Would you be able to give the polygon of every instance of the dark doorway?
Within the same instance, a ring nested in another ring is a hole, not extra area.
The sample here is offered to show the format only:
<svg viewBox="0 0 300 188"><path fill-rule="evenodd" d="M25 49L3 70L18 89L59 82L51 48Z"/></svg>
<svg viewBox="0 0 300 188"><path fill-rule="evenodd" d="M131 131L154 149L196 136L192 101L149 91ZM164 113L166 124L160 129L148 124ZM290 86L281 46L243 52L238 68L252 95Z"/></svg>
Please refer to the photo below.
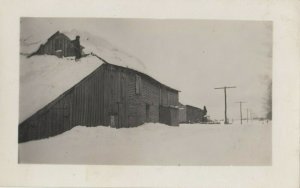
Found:
<svg viewBox="0 0 300 188"><path fill-rule="evenodd" d="M149 113L150 105L148 104L146 104L146 122L150 122L150 113L149 115L150 111Z"/></svg>

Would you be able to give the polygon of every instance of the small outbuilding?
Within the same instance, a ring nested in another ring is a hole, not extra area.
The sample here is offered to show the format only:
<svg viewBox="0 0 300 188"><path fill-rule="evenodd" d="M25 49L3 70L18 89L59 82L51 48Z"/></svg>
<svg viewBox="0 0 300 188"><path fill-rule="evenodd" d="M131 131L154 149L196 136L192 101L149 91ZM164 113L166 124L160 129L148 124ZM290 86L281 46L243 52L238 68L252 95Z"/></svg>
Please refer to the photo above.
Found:
<svg viewBox="0 0 300 188"><path fill-rule="evenodd" d="M63 33L62 33L58 31L52 35L46 42L46 43L40 45L37 51L36 51L29 55L29 57L35 55L55 55L58 57L68 57L75 56L76 59L80 59L83 54L82 50L84 47L80 45L80 36L76 36L76 38L72 40L67 36Z"/></svg>
<svg viewBox="0 0 300 188"><path fill-rule="evenodd" d="M205 105L203 109L194 106L188 105L182 105L182 103L179 107L179 119L180 123L202 123L207 121L207 120L206 116L207 112Z"/></svg>

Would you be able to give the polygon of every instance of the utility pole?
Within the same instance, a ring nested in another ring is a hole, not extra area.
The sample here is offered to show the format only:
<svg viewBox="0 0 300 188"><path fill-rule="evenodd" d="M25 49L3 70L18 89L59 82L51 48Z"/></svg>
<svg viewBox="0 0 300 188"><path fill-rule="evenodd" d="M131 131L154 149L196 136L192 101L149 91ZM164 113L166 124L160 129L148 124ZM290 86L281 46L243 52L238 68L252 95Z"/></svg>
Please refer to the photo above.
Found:
<svg viewBox="0 0 300 188"><path fill-rule="evenodd" d="M239 101L235 103L239 103L240 105L240 115L241 125L242 123L242 104L247 102Z"/></svg>
<svg viewBox="0 0 300 188"><path fill-rule="evenodd" d="M250 108L249 113L250 117L250 121L253 122L252 110Z"/></svg>
<svg viewBox="0 0 300 188"><path fill-rule="evenodd" d="M227 111L227 95L226 90L232 88L236 88L236 86L231 86L227 87L229 86L223 86L225 87L213 88L216 89L223 89L224 90L225 102L225 120L224 124L228 124Z"/></svg>
<svg viewBox="0 0 300 188"><path fill-rule="evenodd" d="M247 107L247 122L248 124L248 119L249 109Z"/></svg>

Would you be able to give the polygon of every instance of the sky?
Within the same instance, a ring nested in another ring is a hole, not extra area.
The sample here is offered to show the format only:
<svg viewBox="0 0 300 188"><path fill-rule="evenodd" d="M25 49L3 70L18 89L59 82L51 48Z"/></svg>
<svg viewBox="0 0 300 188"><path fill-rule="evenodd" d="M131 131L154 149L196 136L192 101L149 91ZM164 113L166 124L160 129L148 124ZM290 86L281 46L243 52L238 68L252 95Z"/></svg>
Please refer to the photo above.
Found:
<svg viewBox="0 0 300 188"><path fill-rule="evenodd" d="M236 88L227 90L228 119L238 119L240 115L240 107L237 101L244 101L243 110L244 118L247 108L258 116L265 116L266 112L265 101L266 101L268 84L272 77L272 23L265 21L233 21L211 20L141 19L124 19L90 18L23 18L21 22L21 39L28 36L28 32L35 30L39 33L54 33L58 30L63 31L70 31L74 29L85 31L105 39L118 48L140 59L146 66L152 77L163 83L180 90L179 97L180 103L201 107L206 106L210 119L224 119L224 91L213 89L217 87L230 86L236 86Z"/></svg>

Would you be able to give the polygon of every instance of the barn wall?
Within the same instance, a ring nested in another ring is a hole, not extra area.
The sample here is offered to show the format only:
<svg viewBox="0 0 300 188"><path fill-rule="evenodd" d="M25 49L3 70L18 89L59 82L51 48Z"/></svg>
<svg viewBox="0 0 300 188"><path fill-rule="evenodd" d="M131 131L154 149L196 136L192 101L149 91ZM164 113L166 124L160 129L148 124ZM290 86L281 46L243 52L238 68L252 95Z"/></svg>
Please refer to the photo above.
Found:
<svg viewBox="0 0 300 188"><path fill-rule="evenodd" d="M19 126L19 142L22 142L32 140L45 138L63 133L64 132L71 129L72 127L70 123L70 118L71 114L70 109L70 95L68 94L63 97L62 99L55 102L50 107L46 107L41 111L37 112L37 113L26 120Z"/></svg>
<svg viewBox="0 0 300 188"><path fill-rule="evenodd" d="M178 115L178 110L177 108L169 107L170 115L170 121L169 125L176 126L180 125L179 124Z"/></svg>
<svg viewBox="0 0 300 188"><path fill-rule="evenodd" d="M104 70L102 66L96 70L89 78L84 80L70 91L71 105L71 113L72 111L71 123L73 126L80 125L89 126L108 125L104 123L104 94L103 86L104 88Z"/></svg>
<svg viewBox="0 0 300 188"><path fill-rule="evenodd" d="M166 87L162 85L161 87L160 94L160 104L164 106L178 106L179 104L178 95L178 91L173 90Z"/></svg>
<svg viewBox="0 0 300 188"><path fill-rule="evenodd" d="M133 127L141 125L146 122L159 122L159 110L161 94L161 87L165 88L164 92L166 96L165 101L166 106L172 105L175 106L179 104L178 99L178 92L169 89L145 75L132 70L116 66L109 64L105 64L103 67L103 104L103 109L104 111L103 116L104 122L101 124L108 126L119 128L124 127ZM173 110L171 115L172 119L167 122L173 121L173 124L178 124L178 112ZM137 75L141 77L141 88L140 93L136 93ZM147 105L148 107L148 113L147 110Z"/></svg>
<svg viewBox="0 0 300 188"><path fill-rule="evenodd" d="M159 90L159 84L153 81L147 77L134 71L129 70L125 70L124 73L126 79L126 83L124 83L124 88L126 88L124 99L126 102L125 110L128 112L125 114L127 118L127 124L125 121L125 126L137 126L142 124L146 122L159 122L159 99L160 95ZM136 93L136 78L137 74L141 79L141 90L139 94ZM148 104L148 118L147 120L146 113Z"/></svg>
<svg viewBox="0 0 300 188"><path fill-rule="evenodd" d="M136 126L140 125L144 123L146 118L145 104L144 104L142 96L144 92L143 89L140 94L136 94L136 73L134 72L127 72L127 81L128 79L127 86L127 94L128 108L127 106L128 114L128 125L135 126ZM142 77L142 84L146 84L143 81Z"/></svg>
<svg viewBox="0 0 300 188"><path fill-rule="evenodd" d="M146 116L145 117L144 121L147 122L158 122L159 120L159 107L160 93L160 89L159 84L156 83L149 79L145 77L142 77L142 99L144 103L142 108L146 115L146 105L150 106L149 107L149 117L147 121Z"/></svg>
<svg viewBox="0 0 300 188"><path fill-rule="evenodd" d="M107 64L104 67L104 86L103 84L104 99L103 104L104 102L104 124L107 125L118 128L127 126L127 113L126 106L127 108L126 94L126 90L125 86L127 81L126 74L120 69L114 66Z"/></svg>
<svg viewBox="0 0 300 188"><path fill-rule="evenodd" d="M38 54L42 54L62 56L67 57L71 56L75 56L74 46L69 38L62 34L59 34L51 38L38 50ZM61 54L59 54L58 55L57 50L62 50Z"/></svg>
<svg viewBox="0 0 300 188"><path fill-rule="evenodd" d="M183 106L179 109L178 116L179 123L183 123L187 122L187 114L186 116L187 113L186 108L187 107Z"/></svg>
<svg viewBox="0 0 300 188"><path fill-rule="evenodd" d="M92 126L105 125L104 120L104 108L103 104L104 99L103 86L104 73L102 65L83 80L49 104L19 125L19 142L23 142L31 140L41 139L60 134L78 125Z"/></svg>
<svg viewBox="0 0 300 188"><path fill-rule="evenodd" d="M178 109L176 108L164 106L160 105L159 108L159 122L162 123L166 124L168 125L177 126L179 125L178 116Z"/></svg>
<svg viewBox="0 0 300 188"><path fill-rule="evenodd" d="M89 126L93 126L104 125L118 128L123 127L131 127L138 126L146 122L160 122L161 119L166 118L167 120L162 122L171 125L178 125L178 110L167 106L169 105L177 106L178 102L178 93L169 89L143 74L137 72L130 69L123 68L105 63L98 68L87 77L62 95L19 125L19 141L23 142L31 140L39 139L60 134L78 125ZM141 79L141 89L139 94L136 93L136 75L139 75ZM160 106L164 106L167 111L160 114ZM159 104L163 101L164 105ZM163 93L164 99L161 98ZM161 88L165 89L162 92Z"/></svg>

